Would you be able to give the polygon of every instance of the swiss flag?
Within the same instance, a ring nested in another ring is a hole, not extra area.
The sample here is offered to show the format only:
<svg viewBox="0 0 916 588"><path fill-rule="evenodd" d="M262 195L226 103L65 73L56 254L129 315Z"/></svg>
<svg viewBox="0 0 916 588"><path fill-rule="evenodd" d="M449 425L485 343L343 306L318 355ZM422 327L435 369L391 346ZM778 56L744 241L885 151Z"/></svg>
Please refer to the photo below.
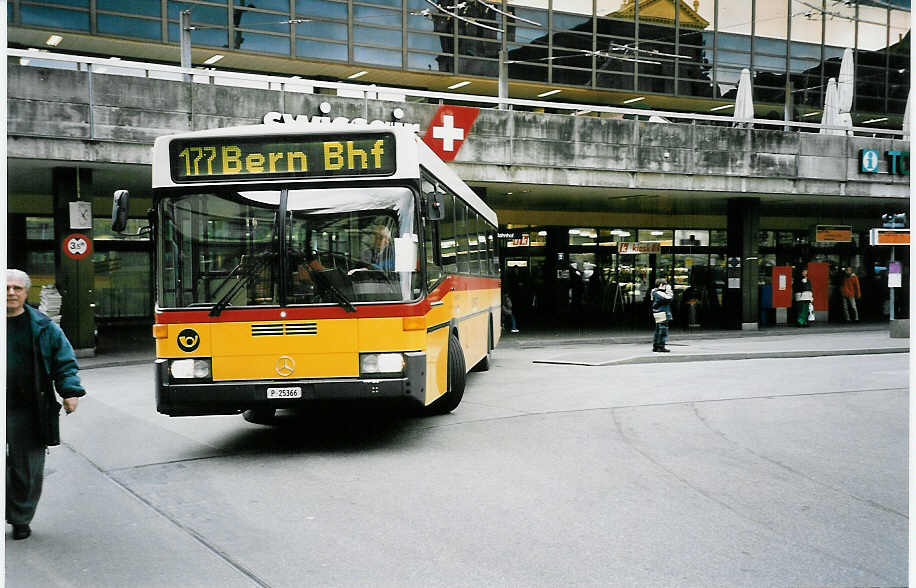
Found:
<svg viewBox="0 0 916 588"><path fill-rule="evenodd" d="M434 115L423 139L426 144L446 163L454 160L461 146L468 135L481 109L473 107L442 105Z"/></svg>

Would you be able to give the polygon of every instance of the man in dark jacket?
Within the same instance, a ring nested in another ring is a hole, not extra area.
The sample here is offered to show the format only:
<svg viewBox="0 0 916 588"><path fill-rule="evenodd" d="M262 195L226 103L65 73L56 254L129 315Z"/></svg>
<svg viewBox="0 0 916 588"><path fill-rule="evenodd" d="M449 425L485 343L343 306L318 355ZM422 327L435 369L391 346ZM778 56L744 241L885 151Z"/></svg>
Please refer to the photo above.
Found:
<svg viewBox="0 0 916 588"><path fill-rule="evenodd" d="M61 405L68 414L76 410L79 397L85 394L77 374L78 367L72 347L59 327L46 316L26 305L30 284L30 276L19 270L7 270L7 406L6 521L13 525L13 539L18 540L31 536L30 523L35 513L42 489L46 447L60 445L58 417ZM54 390L62 399L62 405L55 400Z"/></svg>

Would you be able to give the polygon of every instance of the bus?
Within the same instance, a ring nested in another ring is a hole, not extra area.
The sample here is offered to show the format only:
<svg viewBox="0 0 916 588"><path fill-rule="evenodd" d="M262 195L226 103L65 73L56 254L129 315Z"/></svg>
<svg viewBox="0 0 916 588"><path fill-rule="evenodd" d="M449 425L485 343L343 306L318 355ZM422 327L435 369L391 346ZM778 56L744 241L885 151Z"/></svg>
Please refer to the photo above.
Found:
<svg viewBox="0 0 916 588"><path fill-rule="evenodd" d="M154 245L155 275L155 379L157 411L172 416L243 414L249 421L269 423L278 409L303 409L313 400L403 398L426 414L446 414L460 405L469 369L487 370L500 336L501 305L496 214L414 133L398 127L263 124L162 136L154 142L152 168L153 206L148 213ZM113 229L123 232L128 215L128 192L116 191L112 215Z"/></svg>

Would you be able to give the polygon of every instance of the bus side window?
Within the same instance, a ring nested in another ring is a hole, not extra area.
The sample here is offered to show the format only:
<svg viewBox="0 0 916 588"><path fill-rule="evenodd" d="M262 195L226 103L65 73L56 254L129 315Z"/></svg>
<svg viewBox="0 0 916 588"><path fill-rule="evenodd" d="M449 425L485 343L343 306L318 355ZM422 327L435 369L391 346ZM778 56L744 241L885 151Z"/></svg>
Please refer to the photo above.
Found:
<svg viewBox="0 0 916 588"><path fill-rule="evenodd" d="M442 198L442 207L443 217L439 222L439 235L441 251L441 261L443 269L446 273L457 273L455 222L455 212L454 197L450 192L446 192Z"/></svg>
<svg viewBox="0 0 916 588"><path fill-rule="evenodd" d="M498 276L498 263L496 251L496 242L493 228L488 226L486 228L487 249L488 255L488 265L487 272L489 276Z"/></svg>
<svg viewBox="0 0 916 588"><path fill-rule="evenodd" d="M487 241L487 264L484 269L484 273L489 276L493 276L493 258L495 254L493 250L493 231L490 227L490 225L484 225L483 230L484 228L485 233L484 237Z"/></svg>
<svg viewBox="0 0 916 588"><path fill-rule="evenodd" d="M441 254L437 256L437 252L440 243L439 238L439 221L431 221L427 220L425 227L426 272L428 289L432 289L439 281L443 276L442 268L438 261L441 259Z"/></svg>
<svg viewBox="0 0 916 588"><path fill-rule="evenodd" d="M455 223L457 247L457 259L458 273L468 274L470 270L469 255L470 257L468 235L468 209L466 204L457 198L455 203L456 217L456 223Z"/></svg>
<svg viewBox="0 0 916 588"><path fill-rule="evenodd" d="M477 235L477 213L468 208L468 220L467 224L468 230L469 254L468 260L469 272L473 275L478 275L480 271L479 254L479 247Z"/></svg>
<svg viewBox="0 0 916 588"><path fill-rule="evenodd" d="M479 275L485 276L488 275L489 260L488 255L486 235L487 226L484 217L478 215L477 231L478 249L479 250L480 266Z"/></svg>

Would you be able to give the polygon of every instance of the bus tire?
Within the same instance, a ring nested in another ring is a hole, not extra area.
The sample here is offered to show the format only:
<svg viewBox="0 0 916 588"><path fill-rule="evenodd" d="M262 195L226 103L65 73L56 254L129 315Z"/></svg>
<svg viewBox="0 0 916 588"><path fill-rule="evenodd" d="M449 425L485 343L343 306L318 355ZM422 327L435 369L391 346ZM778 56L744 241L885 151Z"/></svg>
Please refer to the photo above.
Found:
<svg viewBox="0 0 916 588"><path fill-rule="evenodd" d="M427 407L425 412L429 415L439 415L449 413L459 405L463 396L466 380L466 367L463 353L460 342L454 334L450 334L448 345L447 380L447 392Z"/></svg>
<svg viewBox="0 0 916 588"><path fill-rule="evenodd" d="M487 351L484 357L474 366L473 371L478 372L487 372L491 367L491 358L493 346L493 338L492 321L488 325L488 330L486 346Z"/></svg>

